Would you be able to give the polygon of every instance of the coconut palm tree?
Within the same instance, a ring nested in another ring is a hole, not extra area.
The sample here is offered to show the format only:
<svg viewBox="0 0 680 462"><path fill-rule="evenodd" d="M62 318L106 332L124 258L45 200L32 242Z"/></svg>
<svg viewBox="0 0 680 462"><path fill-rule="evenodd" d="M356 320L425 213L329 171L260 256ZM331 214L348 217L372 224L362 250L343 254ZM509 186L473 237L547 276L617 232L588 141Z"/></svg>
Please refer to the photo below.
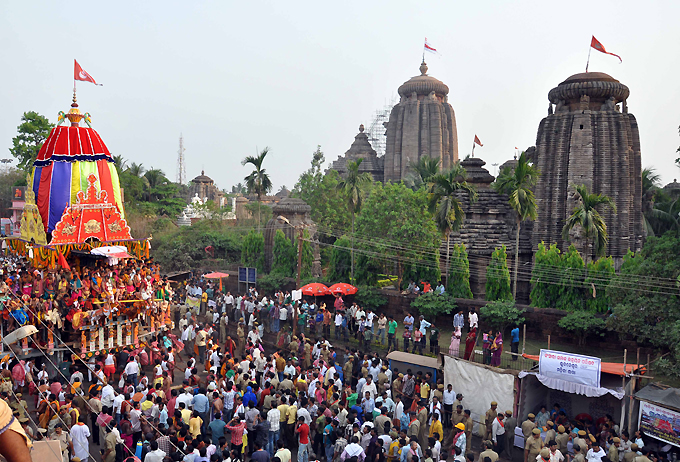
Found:
<svg viewBox="0 0 680 462"><path fill-rule="evenodd" d="M423 156L416 162L409 163L409 167L410 171L405 180L405 184L414 191L419 189L422 186L427 184L429 179L440 172L440 159L428 156Z"/></svg>
<svg viewBox="0 0 680 462"><path fill-rule="evenodd" d="M616 206L613 200L606 195L589 193L588 188L584 185L572 185L576 193L576 197L579 203L574 209L571 215L567 219L562 231L562 236L564 240L569 240L569 232L573 229L577 227L581 228L584 234L585 242L583 251L586 268L588 263L589 243L592 238L593 249L596 256L600 256L604 255L608 241L607 227L604 219L597 209L606 207L610 208L615 212Z"/></svg>
<svg viewBox="0 0 680 462"><path fill-rule="evenodd" d="M447 246L446 269L445 273L447 286L449 282L450 238L451 233L459 230L465 220L465 214L458 196L458 192L466 192L471 202L477 200L477 193L474 187L465 181L467 171L457 162L451 169L431 176L427 179L428 185L428 209L433 215L439 231L446 237Z"/></svg>
<svg viewBox="0 0 680 462"><path fill-rule="evenodd" d="M516 232L514 266L513 298L516 298L518 274L519 248L520 229L522 221L529 220L535 220L537 216L537 206L535 196L532 188L536 185L539 174L538 168L532 165L524 152L522 152L514 169L504 171L494 183L494 187L497 191L509 195L509 204L516 213L516 221L517 227Z"/></svg>
<svg viewBox="0 0 680 462"><path fill-rule="evenodd" d="M132 162L128 168L126 170L127 172L136 177L142 177L146 171L142 163L138 164L134 162Z"/></svg>
<svg viewBox="0 0 680 462"><path fill-rule="evenodd" d="M351 214L351 232L352 236L351 249L351 270L350 279L354 283L354 238L355 216L361 209L363 199L367 186L371 184L373 180L370 174L366 172L359 173L359 167L363 159L360 158L355 161L349 161L347 164L347 176L337 184L337 190L343 192L346 198L348 208Z"/></svg>
<svg viewBox="0 0 680 462"><path fill-rule="evenodd" d="M642 177L642 201L643 223L644 228L648 236L654 236L655 234L653 224L656 213L655 207L656 197L658 195L660 182L660 176L653 167L643 168L641 175Z"/></svg>
<svg viewBox="0 0 680 462"><path fill-rule="evenodd" d="M266 170L262 166L265 158L269 152L269 148L265 147L258 156L247 156L241 161L242 165L251 164L254 168L251 174L244 178L248 191L257 195L258 207L258 233L260 230L261 204L261 197L270 192L273 186L270 178Z"/></svg>
<svg viewBox="0 0 680 462"><path fill-rule="evenodd" d="M127 162L123 157L122 155L113 155L112 157L118 173L122 172L122 171L126 170L127 166Z"/></svg>

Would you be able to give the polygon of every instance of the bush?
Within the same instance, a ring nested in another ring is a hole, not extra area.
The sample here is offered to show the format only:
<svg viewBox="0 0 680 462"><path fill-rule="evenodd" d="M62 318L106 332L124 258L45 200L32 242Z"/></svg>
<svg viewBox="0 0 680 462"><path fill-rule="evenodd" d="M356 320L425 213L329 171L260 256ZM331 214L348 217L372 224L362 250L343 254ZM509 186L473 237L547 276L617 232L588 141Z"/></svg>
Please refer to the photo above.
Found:
<svg viewBox="0 0 680 462"><path fill-rule="evenodd" d="M510 276L507 264L507 254L505 244L493 251L491 259L486 272L487 279L485 288L486 294L486 300L490 301L501 300L512 300L512 294L510 284Z"/></svg>
<svg viewBox="0 0 680 462"><path fill-rule="evenodd" d="M350 283L351 258L350 250L351 244L351 239L345 235L335 241L331 250L330 260L328 270L328 279L332 281Z"/></svg>
<svg viewBox="0 0 680 462"><path fill-rule="evenodd" d="M257 287L265 294L269 296L273 295L277 291L283 288L287 284L288 280L287 278L281 275L277 274L269 274L258 278L257 283Z"/></svg>
<svg viewBox="0 0 680 462"><path fill-rule="evenodd" d="M278 229L275 234L272 252L273 257L272 262L271 273L287 277L292 277L295 275L297 264L297 253L291 240L286 237L282 230Z"/></svg>
<svg viewBox="0 0 680 462"><path fill-rule="evenodd" d="M514 300L497 300L489 303L480 309L481 317L484 323L489 325L495 329L504 332L507 326L517 326L526 322L523 314L525 310L517 308Z"/></svg>
<svg viewBox="0 0 680 462"><path fill-rule="evenodd" d="M374 288L366 286L359 286L357 293L353 296L359 305L367 309L370 309L374 311L378 308L387 304L388 300L380 292L380 291Z"/></svg>
<svg viewBox="0 0 680 462"><path fill-rule="evenodd" d="M258 273L264 273L264 238L262 234L252 229L243 240L241 260L243 265L247 267L253 267L257 268Z"/></svg>
<svg viewBox="0 0 680 462"><path fill-rule="evenodd" d="M582 311L576 311L570 313L558 322L558 326L572 333L578 337L578 346L583 346L587 337L594 335L604 336L605 322L603 319L595 316L591 313Z"/></svg>
<svg viewBox="0 0 680 462"><path fill-rule="evenodd" d="M435 317L439 315L451 313L456 307L455 299L446 293L442 294L436 294L433 292L429 292L417 297L411 302L411 307L418 311L421 315L426 316Z"/></svg>
<svg viewBox="0 0 680 462"><path fill-rule="evenodd" d="M452 297L456 298L473 299L473 294L470 287L470 273L468 255L465 244L456 244L453 248L450 258L449 281L447 281L447 291Z"/></svg>

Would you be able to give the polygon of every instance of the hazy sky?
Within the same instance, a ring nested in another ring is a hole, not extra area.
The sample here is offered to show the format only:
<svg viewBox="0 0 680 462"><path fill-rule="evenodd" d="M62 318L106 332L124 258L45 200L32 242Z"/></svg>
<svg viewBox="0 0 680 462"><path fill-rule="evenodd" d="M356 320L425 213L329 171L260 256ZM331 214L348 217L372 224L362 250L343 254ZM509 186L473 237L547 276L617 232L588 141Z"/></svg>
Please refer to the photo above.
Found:
<svg viewBox="0 0 680 462"><path fill-rule="evenodd" d="M418 73L424 36L443 56L426 56L430 74L450 86L449 101L456 112L460 155L469 153L475 132L485 145L475 151L495 174L492 163L502 163L513 155L514 148L534 145L539 122L547 113L547 92L572 74L584 71L591 33L610 51L623 56L622 65L616 58L593 51L589 70L606 72L630 87L629 111L638 118L644 166L655 166L666 184L680 175L675 163L680 121L680 27L680 1L558 2L554 1L414 2L392 1L291 2L166 1L122 2L0 2L0 58L6 70L1 74L0 148L9 148L23 111L35 110L56 122L57 112L70 109L74 57L104 87L78 83L78 100L81 110L92 113L93 124L112 152L148 167L162 168L171 180L175 179L179 135L184 133L188 178L198 175L203 167L220 188L230 188L251 171L240 165L241 158L267 146L271 149L266 165L277 190L282 184L292 188L300 173L309 166L312 152L320 144L329 163L349 148L361 122L368 125L375 111L396 95L398 86Z"/></svg>

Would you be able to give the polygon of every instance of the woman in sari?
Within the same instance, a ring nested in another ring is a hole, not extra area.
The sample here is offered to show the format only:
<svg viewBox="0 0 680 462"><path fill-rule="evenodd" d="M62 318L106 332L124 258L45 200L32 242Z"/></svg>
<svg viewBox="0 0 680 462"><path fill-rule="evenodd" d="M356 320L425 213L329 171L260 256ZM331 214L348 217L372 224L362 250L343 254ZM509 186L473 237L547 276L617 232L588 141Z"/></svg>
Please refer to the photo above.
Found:
<svg viewBox="0 0 680 462"><path fill-rule="evenodd" d="M452 336L449 351L449 355L456 357L460 356L459 355L459 351L461 336L461 332L460 327L456 327L456 328Z"/></svg>
<svg viewBox="0 0 680 462"><path fill-rule="evenodd" d="M474 347L476 342L477 334L477 327L473 327L467 335L465 345L466 345L464 357L465 360L470 360L471 356L472 356Z"/></svg>
<svg viewBox="0 0 680 462"><path fill-rule="evenodd" d="M492 356L491 359L491 367L499 367L501 362L501 356L503 348L503 344L502 333L498 331L495 338L492 343L490 347L490 351Z"/></svg>

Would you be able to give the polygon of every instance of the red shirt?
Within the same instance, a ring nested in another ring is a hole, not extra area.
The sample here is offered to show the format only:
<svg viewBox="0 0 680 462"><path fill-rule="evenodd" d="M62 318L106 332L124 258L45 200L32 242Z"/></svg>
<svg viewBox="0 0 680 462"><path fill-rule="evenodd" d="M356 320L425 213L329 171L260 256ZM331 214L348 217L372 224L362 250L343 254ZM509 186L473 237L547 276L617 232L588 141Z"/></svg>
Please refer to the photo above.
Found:
<svg viewBox="0 0 680 462"><path fill-rule="evenodd" d="M309 438L308 440L309 430L310 432L309 426L305 423L301 424L296 431L299 433L299 440L300 444L309 444Z"/></svg>

